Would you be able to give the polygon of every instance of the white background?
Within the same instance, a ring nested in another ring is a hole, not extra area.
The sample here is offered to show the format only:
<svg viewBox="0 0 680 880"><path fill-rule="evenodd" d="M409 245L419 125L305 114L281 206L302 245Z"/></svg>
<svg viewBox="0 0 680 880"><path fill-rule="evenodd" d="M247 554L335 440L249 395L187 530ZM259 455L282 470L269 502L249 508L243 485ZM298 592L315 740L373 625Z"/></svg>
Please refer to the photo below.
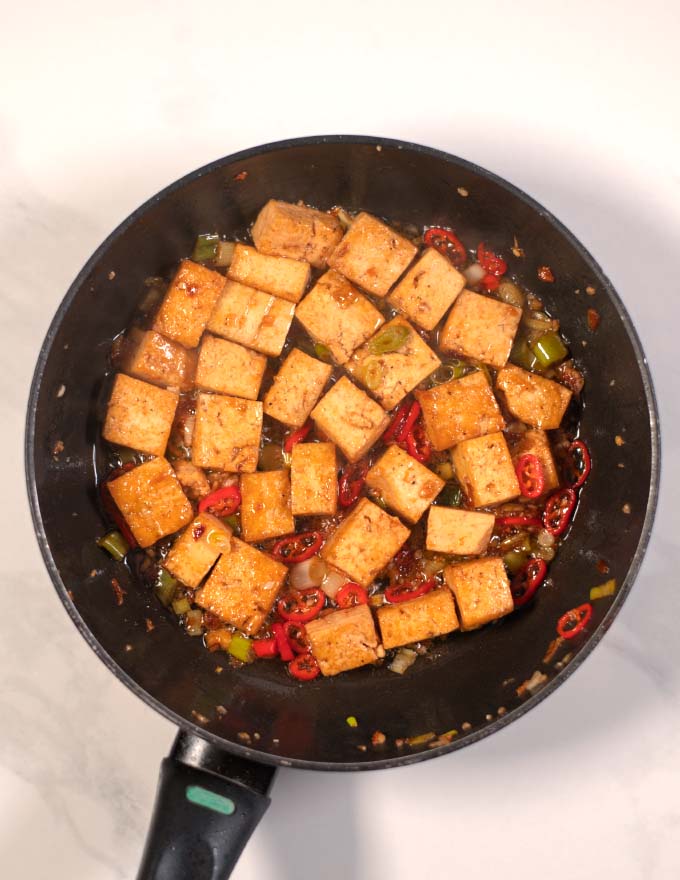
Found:
<svg viewBox="0 0 680 880"><path fill-rule="evenodd" d="M680 622L678 524L678 240L680 225L679 12L674 0L447 3L212 3L5 3L0 20L0 267L3 502L0 509L3 554L0 672L0 859L2 877L107 880L134 876L154 795L158 764L173 738L173 728L134 697L96 660L65 615L43 568L32 532L23 485L21 441L28 384L44 332L66 288L94 248L122 218L166 183L209 160L258 143L304 134L362 133L416 140L460 155L500 173L548 206L582 240L609 273L637 324L654 372L664 428L663 492L653 543L634 591L602 646L559 691L521 721L474 747L420 766L357 776L280 772L272 806L236 870L238 880L418 878L449 872L474 880L500 875L523 880L587 880L600 875L625 880L668 880L680 876L680 741Z"/></svg>

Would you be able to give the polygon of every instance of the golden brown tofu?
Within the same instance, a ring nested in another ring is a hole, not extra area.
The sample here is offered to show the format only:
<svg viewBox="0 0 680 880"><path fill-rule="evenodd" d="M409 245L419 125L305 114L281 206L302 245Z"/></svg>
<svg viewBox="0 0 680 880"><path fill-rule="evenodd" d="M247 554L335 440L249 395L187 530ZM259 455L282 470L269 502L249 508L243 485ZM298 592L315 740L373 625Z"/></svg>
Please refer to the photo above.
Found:
<svg viewBox="0 0 680 880"><path fill-rule="evenodd" d="M265 356L236 343L205 333L199 350L195 381L196 387L208 391L214 391L233 396L256 400L267 364L267 360Z"/></svg>
<svg viewBox="0 0 680 880"><path fill-rule="evenodd" d="M392 306L425 330L433 330L464 288L466 278L456 270L449 259L432 248L428 248L395 287L388 299Z"/></svg>
<svg viewBox="0 0 680 880"><path fill-rule="evenodd" d="M139 331L131 335L131 349L124 363L124 371L135 378L161 386L187 391L192 387L193 378L196 362L195 353L153 331Z"/></svg>
<svg viewBox="0 0 680 880"><path fill-rule="evenodd" d="M209 318L225 286L224 276L189 260L183 260L168 290L157 314L153 326L154 330L188 348L194 348L198 345Z"/></svg>
<svg viewBox="0 0 680 880"><path fill-rule="evenodd" d="M212 333L260 352L275 357L281 354L295 311L294 304L234 281L228 280L208 322L208 328Z"/></svg>
<svg viewBox="0 0 680 880"><path fill-rule="evenodd" d="M190 588L196 589L222 553L229 553L231 545L231 529L219 519L207 513L201 513L190 523L181 535L174 543L168 555L163 562L163 566L176 578Z"/></svg>
<svg viewBox="0 0 680 880"><path fill-rule="evenodd" d="M480 627L513 611L514 605L509 582L502 559L498 557L485 558L448 566L444 572L446 583L455 596L462 630L471 630Z"/></svg>
<svg viewBox="0 0 680 880"><path fill-rule="evenodd" d="M508 409L518 419L530 426L547 430L559 428L561 422L572 395L570 390L558 383L512 365L508 365L496 375L496 388L503 392Z"/></svg>
<svg viewBox="0 0 680 880"><path fill-rule="evenodd" d="M442 351L458 354L478 360L497 368L503 367L507 361L522 313L520 308L465 289L457 298L440 334L439 341Z"/></svg>
<svg viewBox="0 0 680 880"><path fill-rule="evenodd" d="M138 543L143 548L149 547L158 540L177 531L189 522L193 516L192 506L184 493L170 464L163 458L159 457L146 462L128 471L107 484L111 495Z"/></svg>
<svg viewBox="0 0 680 880"><path fill-rule="evenodd" d="M325 268L328 257L342 237L343 231L339 220L333 215L307 207L271 199L261 210L252 229L252 238L258 250L265 254L301 260L305 260L318 269Z"/></svg>
<svg viewBox="0 0 680 880"><path fill-rule="evenodd" d="M197 604L248 635L254 635L261 627L264 620L270 612L288 572L288 567L237 538L232 538L231 551L219 559L202 589L196 593L195 600Z"/></svg>
<svg viewBox="0 0 680 880"><path fill-rule="evenodd" d="M431 388L425 391L416 391L415 395L422 408L422 414L427 434L435 450L442 451L450 448L463 441L501 430L505 427L505 422L488 381L482 371L475 371L459 379L454 379Z"/></svg>
<svg viewBox="0 0 680 880"><path fill-rule="evenodd" d="M321 277L297 308L296 317L314 340L328 348L334 360L339 364L346 363L354 351L368 339L384 322L384 317L367 298L357 291L345 278L331 269Z"/></svg>
<svg viewBox="0 0 680 880"><path fill-rule="evenodd" d="M179 398L176 392L164 389L119 373L115 379L108 406L102 434L107 441L154 455L163 455L166 448Z"/></svg>
<svg viewBox="0 0 680 880"><path fill-rule="evenodd" d="M196 415L192 448L192 461L196 466L232 472L254 472L257 467L263 415L262 403L223 395L199 393L196 403Z"/></svg>
<svg viewBox="0 0 680 880"><path fill-rule="evenodd" d="M446 588L434 590L422 596L395 604L386 604L377 609L378 622L384 649L390 649L447 634L458 629L459 625L451 592Z"/></svg>
<svg viewBox="0 0 680 880"><path fill-rule="evenodd" d="M374 295L384 297L415 257L417 249L410 241L371 215L362 212L357 217L329 258L328 264L353 282Z"/></svg>
<svg viewBox="0 0 680 880"><path fill-rule="evenodd" d="M493 506L520 496L520 489L508 447L503 434L498 432L459 443L452 451L452 462L456 476L468 498L474 507Z"/></svg>
<svg viewBox="0 0 680 880"><path fill-rule="evenodd" d="M389 425L390 418L381 407L347 378L343 376L321 399L311 413L311 417L319 429L333 442L338 446L350 462L355 462L365 455Z"/></svg>
<svg viewBox="0 0 680 880"><path fill-rule="evenodd" d="M467 556L480 555L486 551L494 528L495 518L494 514L438 506L434 506L429 509L426 542L426 549L439 553Z"/></svg>
<svg viewBox="0 0 680 880"><path fill-rule="evenodd" d="M545 482L543 490L547 492L558 488L560 480L552 453L547 434L543 430L533 429L525 432L517 442L512 445L511 452L513 461L515 465L521 456L528 454L536 456L541 464Z"/></svg>
<svg viewBox="0 0 680 880"><path fill-rule="evenodd" d="M197 501L211 493L210 484L203 470L187 460L180 459L172 462L172 466L183 489L190 499Z"/></svg>
<svg viewBox="0 0 680 880"><path fill-rule="evenodd" d="M291 458L291 489L292 511L294 516L327 516L336 514L338 489L337 480L337 468L335 446L331 443L300 443L293 447Z"/></svg>
<svg viewBox="0 0 680 880"><path fill-rule="evenodd" d="M400 317L396 317L385 325L364 345L356 351L345 367L355 379L366 387L379 401L386 410L391 410L418 384L440 366L440 360L408 322ZM397 350L384 353L380 353L383 346L400 331L406 334L403 342Z"/></svg>
<svg viewBox="0 0 680 880"><path fill-rule="evenodd" d="M414 523L419 519L445 485L445 481L398 446L392 444L369 471L366 477L366 485L380 496L385 504L409 522Z"/></svg>
<svg viewBox="0 0 680 880"><path fill-rule="evenodd" d="M365 587L369 586L378 573L384 568L409 537L410 531L396 517L392 517L367 498L362 498L353 510L341 523L328 539L321 552L322 557L331 565L346 573L351 580Z"/></svg>
<svg viewBox="0 0 680 880"><path fill-rule="evenodd" d="M241 498L241 526L243 540L253 543L295 532L295 524L291 508L291 499L290 476L287 469L241 474L240 482Z"/></svg>
<svg viewBox="0 0 680 880"><path fill-rule="evenodd" d="M240 283L263 291L296 304L302 298L309 282L311 269L309 263L284 257L267 255L259 252L253 247L237 243L228 272L229 278Z"/></svg>
<svg viewBox="0 0 680 880"><path fill-rule="evenodd" d="M274 378L272 385L263 397L264 413L283 423L295 427L300 427L305 423L318 400L332 372L332 366L311 357L295 347L290 352Z"/></svg>
<svg viewBox="0 0 680 880"><path fill-rule="evenodd" d="M323 675L330 676L374 662L385 655L378 638L372 615L367 605L359 605L331 613L306 624L306 630L312 649L312 653L316 659Z"/></svg>

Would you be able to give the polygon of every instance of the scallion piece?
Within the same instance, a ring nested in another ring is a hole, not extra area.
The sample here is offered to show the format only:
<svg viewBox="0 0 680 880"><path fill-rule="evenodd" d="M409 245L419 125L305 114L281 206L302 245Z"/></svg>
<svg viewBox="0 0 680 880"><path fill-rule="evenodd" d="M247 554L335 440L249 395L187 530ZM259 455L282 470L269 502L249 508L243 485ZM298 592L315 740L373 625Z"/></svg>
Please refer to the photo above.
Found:
<svg viewBox="0 0 680 880"><path fill-rule="evenodd" d="M385 366L379 359L368 359L357 372L358 376L363 383L369 390L374 391L380 387L385 375Z"/></svg>
<svg viewBox="0 0 680 880"><path fill-rule="evenodd" d="M431 375L430 380L432 385L439 385L455 379L461 378L471 371L471 367L467 364L459 359L455 359L445 364L443 364Z"/></svg>
<svg viewBox="0 0 680 880"><path fill-rule="evenodd" d="M213 262L217 255L220 240L218 234L203 234L198 236L192 254L192 260L196 262Z"/></svg>
<svg viewBox="0 0 680 880"><path fill-rule="evenodd" d="M182 597L172 601L172 608L174 613L178 616L186 614L191 610L191 605L189 601L186 597Z"/></svg>
<svg viewBox="0 0 680 880"><path fill-rule="evenodd" d="M515 574L525 565L529 558L528 553L522 549L516 549L504 554L503 561L506 567L511 574Z"/></svg>
<svg viewBox="0 0 680 880"><path fill-rule="evenodd" d="M316 356L320 359L326 362L332 362L332 354L330 349L324 343L317 342L314 346L314 351Z"/></svg>
<svg viewBox="0 0 680 880"><path fill-rule="evenodd" d="M235 242L218 241L214 262L216 266L225 268L231 265L235 248Z"/></svg>
<svg viewBox="0 0 680 880"><path fill-rule="evenodd" d="M165 607L169 606L174 598L176 590L179 582L164 568L160 568L157 580L154 589L156 595L159 600Z"/></svg>
<svg viewBox="0 0 680 880"><path fill-rule="evenodd" d="M531 350L534 354L540 366L544 369L546 369L558 363L566 358L568 354L568 350L558 333L554 332L550 332L543 335L531 346Z"/></svg>
<svg viewBox="0 0 680 880"><path fill-rule="evenodd" d="M97 541L97 545L108 552L116 561L123 561L129 550L129 546L120 532L113 531L108 533Z"/></svg>
<svg viewBox="0 0 680 880"><path fill-rule="evenodd" d="M543 368L540 364L536 355L529 346L526 339L517 339L512 348L509 359L512 363L529 371Z"/></svg>
<svg viewBox="0 0 680 880"><path fill-rule="evenodd" d="M376 335L366 346L371 354L380 355L395 352L403 347L410 335L410 328L401 324L394 324Z"/></svg>
<svg viewBox="0 0 680 880"><path fill-rule="evenodd" d="M244 663L251 662L253 658L252 653L252 640L238 633L234 633L229 643L227 650L234 658Z"/></svg>
<svg viewBox="0 0 680 880"><path fill-rule="evenodd" d="M199 609L195 609L188 611L185 617L185 626L187 634L191 636L199 636L203 635L203 612Z"/></svg>
<svg viewBox="0 0 680 880"><path fill-rule="evenodd" d="M438 496L436 500L438 504L449 507L461 507L463 500L463 493L461 488L457 483L449 482Z"/></svg>
<svg viewBox="0 0 680 880"><path fill-rule="evenodd" d="M601 585L591 588L589 596L591 602L614 595L617 585L615 579L611 579Z"/></svg>

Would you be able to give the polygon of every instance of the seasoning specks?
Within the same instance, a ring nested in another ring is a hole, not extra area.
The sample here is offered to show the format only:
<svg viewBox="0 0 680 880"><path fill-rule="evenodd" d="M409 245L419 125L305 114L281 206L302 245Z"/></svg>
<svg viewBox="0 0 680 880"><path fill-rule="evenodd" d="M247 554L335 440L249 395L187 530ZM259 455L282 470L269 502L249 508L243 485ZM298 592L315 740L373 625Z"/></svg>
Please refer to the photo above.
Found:
<svg viewBox="0 0 680 880"><path fill-rule="evenodd" d="M237 733L237 736L240 741L245 743L250 744L251 738L249 732L242 731Z"/></svg>
<svg viewBox="0 0 680 880"><path fill-rule="evenodd" d="M356 728L358 726L358 722L355 716L347 716L346 721L347 725L352 728Z"/></svg>
<svg viewBox="0 0 680 880"><path fill-rule="evenodd" d="M625 445L625 441L621 435L616 435L615 438L615 444L620 447L624 445Z"/></svg>
<svg viewBox="0 0 680 880"><path fill-rule="evenodd" d="M587 286L585 289L587 294L590 296L594 296L596 292L596 289L592 286Z"/></svg>
<svg viewBox="0 0 680 880"><path fill-rule="evenodd" d="M108 274L108 280L112 281L116 276L116 272L114 270L110 270Z"/></svg>
<svg viewBox="0 0 680 880"><path fill-rule="evenodd" d="M371 739L371 743L374 747L377 746L382 746L386 742L386 738L385 734L381 731L375 731L372 735Z"/></svg>
<svg viewBox="0 0 680 880"><path fill-rule="evenodd" d="M539 266L537 273L539 280L549 283L553 283L555 280L555 276L553 272L549 266Z"/></svg>
<svg viewBox="0 0 680 880"><path fill-rule="evenodd" d="M56 395L58 399L62 398L64 395L66 390L66 386L63 384L61 384L58 389Z"/></svg>
<svg viewBox="0 0 680 880"><path fill-rule="evenodd" d="M224 717L227 713L227 709L222 705L220 704L215 707L216 714L220 717Z"/></svg>
<svg viewBox="0 0 680 880"><path fill-rule="evenodd" d="M513 235L513 245L511 249L513 255L517 258L522 258L525 254L524 250L520 246L517 237Z"/></svg>
<svg viewBox="0 0 680 880"><path fill-rule="evenodd" d="M464 187L460 186L457 189L458 194L462 197L466 199L469 195L469 191Z"/></svg>
<svg viewBox="0 0 680 880"><path fill-rule="evenodd" d="M205 725L209 723L209 718L197 711L192 709L191 714L194 719L200 724Z"/></svg>
<svg viewBox="0 0 680 880"><path fill-rule="evenodd" d="M58 440L55 444L52 451L53 456L56 460L61 453L63 452L64 448L64 444L62 440Z"/></svg>
<svg viewBox="0 0 680 880"><path fill-rule="evenodd" d="M466 721L461 725L461 729L466 732L472 729L472 725L468 722Z"/></svg>
<svg viewBox="0 0 680 880"><path fill-rule="evenodd" d="M377 152L381 152L382 150L382 146L377 144L375 148Z"/></svg>
<svg viewBox="0 0 680 880"><path fill-rule="evenodd" d="M631 506L629 503L625 503L622 508L622 512L627 515L631 513Z"/></svg>
<svg viewBox="0 0 680 880"><path fill-rule="evenodd" d="M155 628L155 626L153 622L150 618L145 618L145 625L146 631L147 633L151 633Z"/></svg>
<svg viewBox="0 0 680 880"><path fill-rule="evenodd" d="M234 175L233 176L233 180L238 181L242 181L246 180L248 176L248 172L244 170L239 172Z"/></svg>

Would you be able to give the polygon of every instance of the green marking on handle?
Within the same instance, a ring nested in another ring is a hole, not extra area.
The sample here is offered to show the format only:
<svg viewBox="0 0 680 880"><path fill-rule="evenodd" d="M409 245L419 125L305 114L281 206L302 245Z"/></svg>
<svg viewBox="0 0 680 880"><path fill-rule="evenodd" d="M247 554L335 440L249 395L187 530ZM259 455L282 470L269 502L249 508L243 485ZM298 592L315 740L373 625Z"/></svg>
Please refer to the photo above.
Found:
<svg viewBox="0 0 680 880"><path fill-rule="evenodd" d="M229 798L217 794L200 786L193 785L186 788L186 797L190 802L225 815L232 815L235 811L236 807L233 801Z"/></svg>

